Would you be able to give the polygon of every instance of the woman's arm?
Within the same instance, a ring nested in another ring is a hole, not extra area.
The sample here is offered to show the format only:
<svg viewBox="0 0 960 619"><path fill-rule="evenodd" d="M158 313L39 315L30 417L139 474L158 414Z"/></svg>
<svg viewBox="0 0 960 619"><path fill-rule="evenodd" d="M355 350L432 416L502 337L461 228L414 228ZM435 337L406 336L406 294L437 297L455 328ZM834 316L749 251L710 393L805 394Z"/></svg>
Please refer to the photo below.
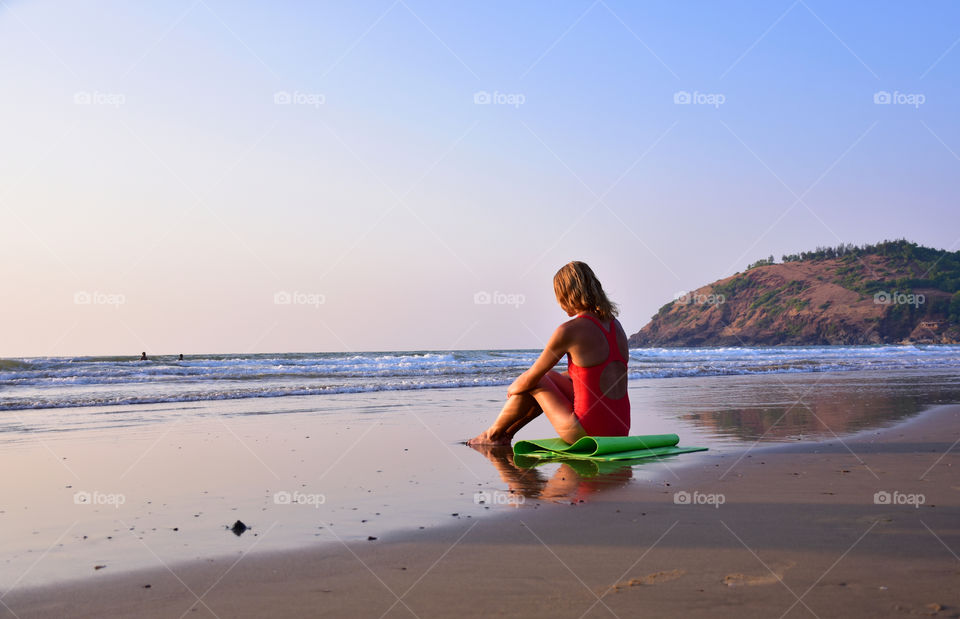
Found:
<svg viewBox="0 0 960 619"><path fill-rule="evenodd" d="M515 379L508 389L508 396L519 394L534 389L542 378L552 369L567 352L570 344L569 339L570 334L566 324L557 328L552 335L547 345L537 360L530 368Z"/></svg>

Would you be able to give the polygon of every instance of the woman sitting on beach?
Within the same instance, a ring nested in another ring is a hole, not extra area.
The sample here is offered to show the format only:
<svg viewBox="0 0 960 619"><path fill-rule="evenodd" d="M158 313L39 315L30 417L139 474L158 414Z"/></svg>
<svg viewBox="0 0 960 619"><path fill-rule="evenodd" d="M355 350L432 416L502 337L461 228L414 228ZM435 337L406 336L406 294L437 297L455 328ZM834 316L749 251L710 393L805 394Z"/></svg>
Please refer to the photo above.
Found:
<svg viewBox="0 0 960 619"><path fill-rule="evenodd" d="M627 391L627 338L616 316L617 308L607 297L598 279L587 264L575 260L561 268L553 278L555 295L560 306L572 319L560 325L535 363L512 383L507 391L508 399L501 412L489 429L466 443L470 445L508 444L521 428L543 412L561 439L570 444L585 436L627 436L630 428L630 407ZM559 372L552 369L565 354L568 360L568 372Z"/></svg>

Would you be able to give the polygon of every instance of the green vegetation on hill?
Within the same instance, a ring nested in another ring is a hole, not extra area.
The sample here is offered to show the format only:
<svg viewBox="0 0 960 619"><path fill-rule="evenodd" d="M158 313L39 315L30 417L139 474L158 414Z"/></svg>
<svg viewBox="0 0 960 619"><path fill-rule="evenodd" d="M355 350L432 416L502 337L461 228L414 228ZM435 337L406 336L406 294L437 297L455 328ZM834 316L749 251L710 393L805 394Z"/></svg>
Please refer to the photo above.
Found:
<svg viewBox="0 0 960 619"><path fill-rule="evenodd" d="M888 287L926 287L952 293L960 292L960 251L952 252L926 247L902 239L893 241L884 241L875 245L866 244L862 246L843 244L833 247L819 247L814 251L782 256L783 263L837 259L851 266L843 272L849 275L845 282L855 287L859 283L868 283L875 290L883 289L882 285L875 281L865 282L854 267L857 260L865 256L881 256L894 265L910 265L912 270L919 273L918 277L907 277L890 281ZM760 261L747 268L759 265ZM870 292L869 287L863 292Z"/></svg>
<svg viewBox="0 0 960 619"><path fill-rule="evenodd" d="M846 244L783 256L783 263L776 263L773 256L753 262L746 271L715 282L661 307L650 323L630 338L632 345L667 345L856 344L913 341L935 343L960 341L960 253L928 248L902 239L860 246Z"/></svg>

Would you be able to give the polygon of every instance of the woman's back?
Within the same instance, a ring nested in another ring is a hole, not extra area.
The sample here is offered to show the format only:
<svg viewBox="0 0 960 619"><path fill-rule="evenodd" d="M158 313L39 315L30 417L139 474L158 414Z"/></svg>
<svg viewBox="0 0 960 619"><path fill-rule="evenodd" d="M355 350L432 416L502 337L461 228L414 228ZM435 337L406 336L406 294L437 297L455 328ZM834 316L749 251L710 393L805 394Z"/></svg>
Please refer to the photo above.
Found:
<svg viewBox="0 0 960 619"><path fill-rule="evenodd" d="M627 365L629 352L625 335L617 320L613 319L605 325L597 317L590 314L581 314L568 323L572 342L568 354L568 367L574 390L574 413L587 433L594 436L623 436L628 434L630 425L630 407L627 395Z"/></svg>
<svg viewBox="0 0 960 619"><path fill-rule="evenodd" d="M572 360L575 365L581 368L590 368L603 365L611 355L611 339L616 342L615 352L619 352L619 359L613 359L600 374L599 385L601 393L615 399L622 397L626 394L627 382L627 364L629 352L627 337L616 318L606 323L589 314L582 314L568 323L568 328L572 329L571 338L574 342L570 347L568 360ZM612 328L614 339L607 335Z"/></svg>

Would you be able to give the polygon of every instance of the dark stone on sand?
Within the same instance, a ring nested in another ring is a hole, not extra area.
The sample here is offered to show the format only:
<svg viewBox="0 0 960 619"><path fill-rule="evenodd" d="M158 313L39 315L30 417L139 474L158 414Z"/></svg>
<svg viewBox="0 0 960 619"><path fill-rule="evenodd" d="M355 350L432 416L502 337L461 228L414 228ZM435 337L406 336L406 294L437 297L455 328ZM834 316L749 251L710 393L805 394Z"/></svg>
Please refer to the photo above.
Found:
<svg viewBox="0 0 960 619"><path fill-rule="evenodd" d="M241 536L244 532L250 528L241 521L237 520L231 528L232 532L237 536Z"/></svg>

